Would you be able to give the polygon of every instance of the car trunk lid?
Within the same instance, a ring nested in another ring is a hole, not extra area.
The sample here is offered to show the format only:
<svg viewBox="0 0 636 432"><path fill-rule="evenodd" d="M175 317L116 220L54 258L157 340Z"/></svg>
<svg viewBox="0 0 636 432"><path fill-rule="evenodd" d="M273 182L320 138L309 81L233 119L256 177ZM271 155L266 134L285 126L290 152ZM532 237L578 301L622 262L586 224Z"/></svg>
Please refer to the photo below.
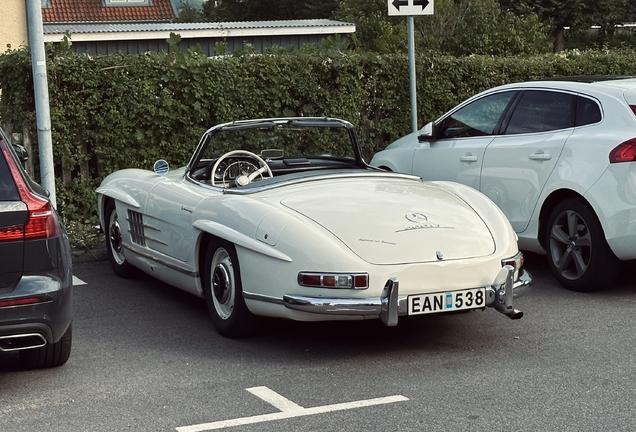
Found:
<svg viewBox="0 0 636 432"><path fill-rule="evenodd" d="M494 253L495 247L493 238L487 226L477 213L461 198L435 184L405 179L384 179L365 178L352 180L314 183L298 189L281 200L281 204L311 219L329 231L361 258L370 263L380 265L464 259L485 256Z"/></svg>

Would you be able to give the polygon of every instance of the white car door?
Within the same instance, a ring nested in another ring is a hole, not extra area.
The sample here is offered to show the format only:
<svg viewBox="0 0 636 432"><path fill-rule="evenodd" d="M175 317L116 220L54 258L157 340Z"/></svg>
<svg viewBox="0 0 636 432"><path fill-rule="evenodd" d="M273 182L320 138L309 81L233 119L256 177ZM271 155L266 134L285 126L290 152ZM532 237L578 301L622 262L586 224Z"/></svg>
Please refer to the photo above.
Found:
<svg viewBox="0 0 636 432"><path fill-rule="evenodd" d="M434 139L415 150L413 157L413 174L419 175L426 180L447 180L459 182L478 189L482 163L485 149L493 140L502 120L502 115L515 97L516 91L506 91L488 95L464 105L444 118L435 126Z"/></svg>
<svg viewBox="0 0 636 432"><path fill-rule="evenodd" d="M147 226L146 231L147 246L162 254L175 258L183 262L189 261L194 250L193 226L193 213L202 199L209 194L201 186L187 180L181 174L176 179L169 174L165 180L159 183L152 189L146 209L145 220Z"/></svg>
<svg viewBox="0 0 636 432"><path fill-rule="evenodd" d="M496 137L489 145L486 150L482 167L480 190L497 204L507 217L516 232L522 232L526 229L541 192L557 162L567 139L573 133L576 107L576 95L562 92L538 90L524 91L503 125L503 134Z"/></svg>

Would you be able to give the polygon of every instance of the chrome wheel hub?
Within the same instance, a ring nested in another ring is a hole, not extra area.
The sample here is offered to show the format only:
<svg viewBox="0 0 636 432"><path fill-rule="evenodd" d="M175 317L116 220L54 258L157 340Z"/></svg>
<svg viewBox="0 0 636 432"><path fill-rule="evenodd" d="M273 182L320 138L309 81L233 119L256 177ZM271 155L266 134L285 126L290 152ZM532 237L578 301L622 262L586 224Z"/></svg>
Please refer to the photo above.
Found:
<svg viewBox="0 0 636 432"><path fill-rule="evenodd" d="M108 233L109 237L109 242L111 249L111 253L113 257L117 264L122 265L125 261L125 257L123 253L123 243L120 224L119 224L117 215L116 211L113 211L110 216Z"/></svg>
<svg viewBox="0 0 636 432"><path fill-rule="evenodd" d="M233 268L231 258L225 249L219 248L214 255L211 266L212 272L211 279L212 299L216 312L221 319L226 320L230 318L234 309L236 288Z"/></svg>

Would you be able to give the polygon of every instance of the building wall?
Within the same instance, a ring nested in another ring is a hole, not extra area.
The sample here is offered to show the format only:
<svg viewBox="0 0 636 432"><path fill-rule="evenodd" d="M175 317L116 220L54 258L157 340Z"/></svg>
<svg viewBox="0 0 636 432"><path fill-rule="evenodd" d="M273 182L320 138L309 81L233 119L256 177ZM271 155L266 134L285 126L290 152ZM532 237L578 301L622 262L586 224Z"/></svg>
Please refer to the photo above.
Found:
<svg viewBox="0 0 636 432"><path fill-rule="evenodd" d="M14 49L27 45L28 35L27 29L26 6L26 0L1 0L2 25L0 23L0 53L6 51L9 44Z"/></svg>
<svg viewBox="0 0 636 432"><path fill-rule="evenodd" d="M178 45L181 52L185 53L189 49L199 46L205 56L216 56L215 43L223 43L227 46L225 54L231 54L236 50L246 50L249 43L256 53L264 53L270 46L276 46L299 49L303 44L320 44L323 39L329 35L290 35L286 36L260 36L213 38L194 38L182 39ZM92 55L107 55L122 52L128 54L141 54L154 51L170 51L170 46L164 39L146 40L139 40L85 41L73 42L71 49L79 53L86 53Z"/></svg>

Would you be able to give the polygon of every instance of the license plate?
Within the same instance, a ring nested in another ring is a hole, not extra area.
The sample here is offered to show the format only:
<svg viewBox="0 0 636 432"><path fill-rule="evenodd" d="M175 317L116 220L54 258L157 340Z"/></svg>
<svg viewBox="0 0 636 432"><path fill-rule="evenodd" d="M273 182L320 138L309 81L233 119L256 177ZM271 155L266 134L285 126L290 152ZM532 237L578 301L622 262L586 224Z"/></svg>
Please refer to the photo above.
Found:
<svg viewBox="0 0 636 432"><path fill-rule="evenodd" d="M408 315L414 315L430 313L446 312L486 307L485 288L477 288L458 291L438 293L414 295L408 296Z"/></svg>

